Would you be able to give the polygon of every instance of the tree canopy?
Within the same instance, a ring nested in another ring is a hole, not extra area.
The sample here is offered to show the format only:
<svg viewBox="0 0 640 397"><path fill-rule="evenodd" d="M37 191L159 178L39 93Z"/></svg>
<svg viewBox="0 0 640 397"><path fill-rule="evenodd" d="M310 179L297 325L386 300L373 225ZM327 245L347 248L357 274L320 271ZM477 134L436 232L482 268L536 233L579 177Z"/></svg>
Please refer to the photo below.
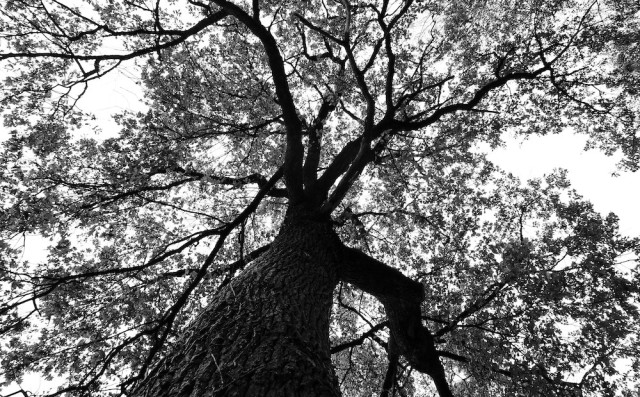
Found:
<svg viewBox="0 0 640 397"><path fill-rule="evenodd" d="M5 0L0 7L0 64L4 75L0 101L4 127L0 163L0 234L0 376L7 385L32 372L64 382L49 395L126 395L163 358L209 301L270 247L287 210L302 203L330 220L342 241L396 268L425 287L420 317L433 336L453 396L630 396L638 394L640 276L632 258L640 253L640 239L620 235L615 214L602 215L572 188L563 170L524 183L488 161L486 151L501 145L504 134L539 135L572 132L588 135L590 147L625 155L620 167L634 171L640 167L640 4L633 0L258 1L138 0ZM395 352L385 312L378 300L345 282L334 291L330 333L332 360L344 395L424 395L434 388L431 379ZM103 131L77 103L98 79L106 79L120 67L138 71L146 111L115 114L118 131ZM36 263L23 260L22 243L31 234L50 240L46 260Z"/></svg>

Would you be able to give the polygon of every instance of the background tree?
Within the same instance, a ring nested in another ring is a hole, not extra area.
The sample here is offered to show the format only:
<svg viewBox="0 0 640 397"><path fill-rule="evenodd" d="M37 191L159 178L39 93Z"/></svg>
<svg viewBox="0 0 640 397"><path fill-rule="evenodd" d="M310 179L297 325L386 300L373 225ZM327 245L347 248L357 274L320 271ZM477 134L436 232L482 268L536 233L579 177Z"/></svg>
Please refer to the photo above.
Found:
<svg viewBox="0 0 640 397"><path fill-rule="evenodd" d="M621 267L623 255L640 251L638 239L620 236L615 215L602 216L571 188L563 171L524 184L493 166L479 148L500 146L503 133L548 134L570 130L590 136L590 145L626 155L621 167L638 169L639 5L634 1L340 1L244 2L180 0L112 1L7 0L0 6L4 81L1 103L6 131L2 154L1 278L3 295L0 316L2 378L9 384L30 371L65 381L52 395L422 395L436 391L441 396L570 396L633 395L638 381L638 273L634 265ZM78 101L94 81L121 67L138 69L148 111L117 114L119 133L91 135L92 118L78 109ZM33 233L51 240L46 262L30 264L21 258L20 240Z"/></svg>

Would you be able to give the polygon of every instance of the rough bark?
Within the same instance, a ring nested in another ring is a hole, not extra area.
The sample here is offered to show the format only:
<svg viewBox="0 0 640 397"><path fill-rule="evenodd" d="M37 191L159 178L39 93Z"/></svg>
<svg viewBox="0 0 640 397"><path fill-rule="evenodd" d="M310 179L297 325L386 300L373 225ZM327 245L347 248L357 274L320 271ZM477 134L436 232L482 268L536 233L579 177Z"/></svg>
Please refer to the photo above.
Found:
<svg viewBox="0 0 640 397"><path fill-rule="evenodd" d="M396 270L356 250L343 246L328 221L315 220L303 213L292 214L292 210L270 248L239 276L223 289L194 321L166 358L149 373L133 395L140 397L253 396L341 396L331 361L329 341L329 320L333 292L338 280L346 281L377 297L385 305L394 346L394 364L398 354L403 355L414 368L432 377L441 397L452 396L430 332L422 325L420 307L424 294L422 285L406 277ZM385 383L387 391L394 377L392 372Z"/></svg>
<svg viewBox="0 0 640 397"><path fill-rule="evenodd" d="M208 307L189 327L187 332L161 364L154 369L136 391L135 396L170 396L174 397L199 396L340 396L339 390L331 362L329 340L329 320L333 290L337 283L338 249L340 242L328 223L320 223L302 219L286 223L268 251L243 273L217 295Z"/></svg>

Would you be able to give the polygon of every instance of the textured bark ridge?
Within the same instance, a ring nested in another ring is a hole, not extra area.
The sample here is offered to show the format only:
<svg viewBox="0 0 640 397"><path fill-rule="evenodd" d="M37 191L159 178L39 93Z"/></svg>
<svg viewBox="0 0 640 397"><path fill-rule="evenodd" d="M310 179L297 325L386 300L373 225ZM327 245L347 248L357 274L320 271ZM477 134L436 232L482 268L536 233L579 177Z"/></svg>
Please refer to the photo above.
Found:
<svg viewBox="0 0 640 397"><path fill-rule="evenodd" d="M213 302L188 328L187 332L169 356L148 375L135 394L144 397L170 396L174 397L199 396L340 396L329 352L329 320L333 290L338 280L337 269L340 242L328 224L302 220L287 222L269 250L214 298Z"/></svg>
<svg viewBox="0 0 640 397"><path fill-rule="evenodd" d="M291 212L269 250L217 295L203 313L198 316L172 351L145 379L133 395L140 397L256 396L341 396L331 361L329 341L329 320L333 292L338 280L346 281L375 296L384 304L390 322L392 355L402 354L414 368L431 376L441 397L452 396L431 335L421 322L420 305L425 296L422 285L406 277L396 270L356 250L343 245L328 222L319 222Z"/></svg>

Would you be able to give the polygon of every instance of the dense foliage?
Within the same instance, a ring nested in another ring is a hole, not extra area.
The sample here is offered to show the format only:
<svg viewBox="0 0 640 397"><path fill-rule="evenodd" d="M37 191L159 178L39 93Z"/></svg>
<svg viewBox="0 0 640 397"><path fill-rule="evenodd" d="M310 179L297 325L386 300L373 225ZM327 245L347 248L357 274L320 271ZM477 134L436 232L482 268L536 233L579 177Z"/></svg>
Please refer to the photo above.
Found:
<svg viewBox="0 0 640 397"><path fill-rule="evenodd" d="M524 183L496 168L479 148L497 148L504 134L552 134L570 131L587 135L591 146L625 155L621 168L639 168L640 5L634 0L418 1L264 1L242 2L182 0L124 1L5 0L0 7L0 62L4 77L0 102L4 120L0 175L0 297L0 377L8 385L32 371L63 385L53 395L121 395L162 356L210 298L273 241L288 205L311 195L332 218L343 241L395 267L426 287L422 318L435 338L454 396L574 396L637 395L640 350L639 275L631 258L640 252L640 240L619 235L616 215L603 216L572 189L563 171ZM378 301L343 283L335 293L331 340L334 363L344 395L379 395L389 366L386 317ZM122 67L138 71L147 111L115 114L119 131L102 131L78 105L84 92ZM390 390L399 395L424 395L433 385L401 359ZM50 242L45 261L24 261L22 246L27 236L39 236Z"/></svg>

